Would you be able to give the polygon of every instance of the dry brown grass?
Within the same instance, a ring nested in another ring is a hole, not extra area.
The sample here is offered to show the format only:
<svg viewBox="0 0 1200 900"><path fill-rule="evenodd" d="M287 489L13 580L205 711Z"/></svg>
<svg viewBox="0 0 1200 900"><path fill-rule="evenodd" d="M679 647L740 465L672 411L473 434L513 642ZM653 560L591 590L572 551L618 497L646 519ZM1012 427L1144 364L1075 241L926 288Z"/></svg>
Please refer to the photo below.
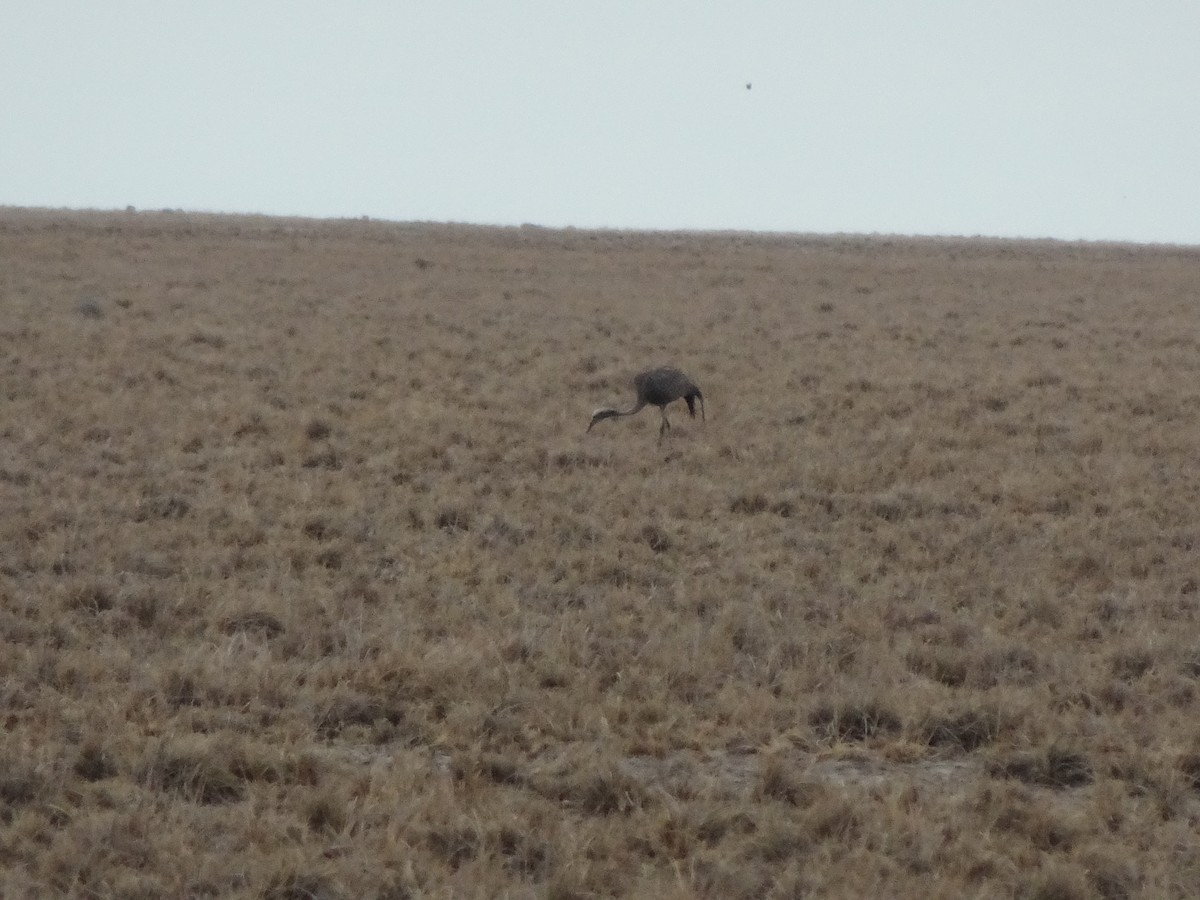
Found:
<svg viewBox="0 0 1200 900"><path fill-rule="evenodd" d="M0 213L0 529L0 894L6 897L801 897L1190 897L1200 881L1200 566L1200 251L1006 242L626 234L7 210ZM682 416L660 448L654 410L583 433L594 406L628 403L632 372L658 362L681 365L706 391L707 424Z"/></svg>

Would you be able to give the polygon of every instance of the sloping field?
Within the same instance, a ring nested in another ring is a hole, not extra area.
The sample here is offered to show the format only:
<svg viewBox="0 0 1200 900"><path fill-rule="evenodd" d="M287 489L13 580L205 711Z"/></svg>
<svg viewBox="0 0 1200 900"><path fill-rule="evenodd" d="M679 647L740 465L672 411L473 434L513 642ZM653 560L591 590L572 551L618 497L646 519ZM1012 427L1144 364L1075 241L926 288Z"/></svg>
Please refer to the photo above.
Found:
<svg viewBox="0 0 1200 900"><path fill-rule="evenodd" d="M981 241L608 233L188 216L162 213L71 214L5 210L0 215L0 887L3 897L902 897L1195 897L1200 874L1200 250ZM633 373L662 362L681 366L705 391L707 422L672 408L672 431L660 446L655 408L584 431L593 407L631 403Z"/></svg>

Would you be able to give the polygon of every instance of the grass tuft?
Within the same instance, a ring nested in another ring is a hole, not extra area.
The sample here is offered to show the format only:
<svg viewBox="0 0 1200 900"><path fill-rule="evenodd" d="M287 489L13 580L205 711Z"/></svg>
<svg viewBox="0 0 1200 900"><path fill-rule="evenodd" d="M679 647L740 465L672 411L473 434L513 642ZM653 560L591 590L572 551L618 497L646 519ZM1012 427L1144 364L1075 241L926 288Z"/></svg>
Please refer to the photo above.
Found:
<svg viewBox="0 0 1200 900"><path fill-rule="evenodd" d="M897 734L903 726L902 720L890 707L873 700L857 703L821 704L809 715L809 723L819 735L828 740L855 742L867 741L873 738Z"/></svg>

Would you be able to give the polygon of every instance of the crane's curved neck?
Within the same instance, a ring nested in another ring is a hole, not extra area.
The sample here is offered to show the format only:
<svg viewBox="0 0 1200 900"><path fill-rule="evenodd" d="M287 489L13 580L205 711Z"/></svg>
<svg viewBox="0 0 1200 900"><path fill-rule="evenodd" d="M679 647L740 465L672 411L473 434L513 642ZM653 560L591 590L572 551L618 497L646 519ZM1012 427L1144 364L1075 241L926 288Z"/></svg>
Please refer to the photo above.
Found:
<svg viewBox="0 0 1200 900"><path fill-rule="evenodd" d="M610 418L629 416L637 413L646 405L644 401L637 401L630 409L623 411L612 408L603 408L596 410L593 414L591 422L588 430L598 422L605 419Z"/></svg>

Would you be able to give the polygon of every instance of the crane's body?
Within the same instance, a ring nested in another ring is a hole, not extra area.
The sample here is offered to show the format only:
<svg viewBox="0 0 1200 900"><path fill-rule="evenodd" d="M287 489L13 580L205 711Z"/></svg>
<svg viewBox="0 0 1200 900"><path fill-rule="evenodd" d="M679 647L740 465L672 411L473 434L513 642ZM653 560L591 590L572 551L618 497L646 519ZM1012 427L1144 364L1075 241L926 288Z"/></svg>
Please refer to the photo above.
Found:
<svg viewBox="0 0 1200 900"><path fill-rule="evenodd" d="M686 402L690 416L694 418L696 405L698 400L703 422L705 415L703 395L694 382L680 370L672 367L660 367L640 372L632 381L636 392L636 401L630 409L623 411L608 407L597 409L592 416L588 431L599 421L610 418L634 415L647 405L659 406L661 415L660 438L671 428L665 410L669 403L682 399Z"/></svg>

